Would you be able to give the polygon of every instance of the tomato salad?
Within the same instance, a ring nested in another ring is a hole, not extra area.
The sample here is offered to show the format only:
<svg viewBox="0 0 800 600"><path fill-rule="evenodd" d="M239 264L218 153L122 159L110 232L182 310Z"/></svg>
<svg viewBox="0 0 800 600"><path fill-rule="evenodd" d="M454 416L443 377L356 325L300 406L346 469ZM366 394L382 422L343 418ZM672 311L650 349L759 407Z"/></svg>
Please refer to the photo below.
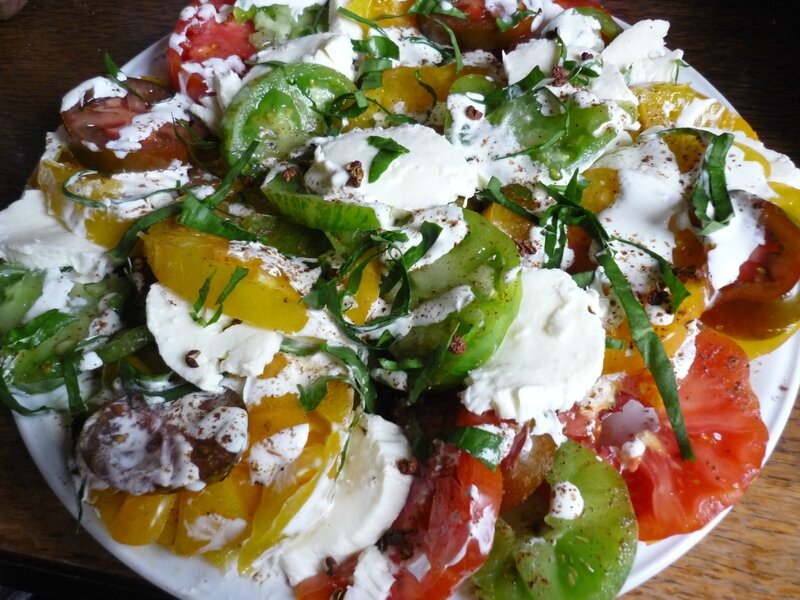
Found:
<svg viewBox="0 0 800 600"><path fill-rule="evenodd" d="M699 530L740 498L763 464L768 436L749 377L749 361L788 341L800 324L800 173L787 157L766 149L739 114L681 81L682 52L666 47L667 22L649 19L623 29L598 2L553 1L299 0L194 0L182 10L165 52L169 80L127 74L106 57L107 74L85 82L63 97L63 127L49 136L33 187L0 215L0 399L21 415L60 413L70 434L77 494L120 545L157 545L253 584L254 596L300 598L613 598L624 585L640 544Z"/></svg>

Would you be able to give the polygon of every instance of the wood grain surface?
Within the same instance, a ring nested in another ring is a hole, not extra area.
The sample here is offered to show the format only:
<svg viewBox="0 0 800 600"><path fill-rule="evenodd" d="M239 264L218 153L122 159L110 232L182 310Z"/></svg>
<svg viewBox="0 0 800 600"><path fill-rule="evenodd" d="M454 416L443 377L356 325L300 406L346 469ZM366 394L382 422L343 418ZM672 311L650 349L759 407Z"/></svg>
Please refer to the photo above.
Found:
<svg viewBox="0 0 800 600"><path fill-rule="evenodd" d="M104 71L102 56L106 50L119 65L170 31L185 0L30 0L21 14L0 24L0 207L17 198L44 147L44 133L57 127L61 95L79 82ZM606 6L628 23L645 18L665 18L673 24L668 39L670 46L685 49L685 59L707 77L733 103L769 146L800 162L800 71L796 67L800 42L791 1L684 0L607 0ZM706 539L670 567L625 597L633 599L666 598L800 598L800 539L797 522L800 512L800 408L796 407L776 451L743 500ZM77 526L43 481L26 452L9 413L0 410L0 560L0 585L16 585L54 597L73 598L82 594L137 598L161 595L116 560Z"/></svg>

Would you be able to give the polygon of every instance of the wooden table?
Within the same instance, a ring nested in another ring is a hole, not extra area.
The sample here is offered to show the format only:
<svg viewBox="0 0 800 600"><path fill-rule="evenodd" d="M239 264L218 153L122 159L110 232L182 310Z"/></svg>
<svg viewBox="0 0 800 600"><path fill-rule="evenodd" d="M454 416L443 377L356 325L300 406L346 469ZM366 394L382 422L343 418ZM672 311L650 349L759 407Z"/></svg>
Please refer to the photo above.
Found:
<svg viewBox="0 0 800 600"><path fill-rule="evenodd" d="M45 132L56 128L61 95L79 82L104 71L102 57L105 50L120 65L170 30L185 0L147 0L121 2L112 0L31 0L21 14L7 22L0 22L0 203L5 204L18 197L43 148ZM686 58L730 99L768 145L800 162L800 70L796 67L800 53L800 34L795 29L793 3L782 0L743 1L739 0L636 0L606 0L607 7L628 22L650 17L664 18L672 22L669 44L686 50ZM800 470L800 408L796 407L784 435L770 461L744 499L712 534L674 565L627 596L633 598L800 598L800 538L797 521L800 516L800 486L795 484ZM0 410L0 470L5 476L0 491L0 584L19 586L55 597L76 597L85 590L93 597L105 593L134 598L161 595L107 553L75 524L47 487L25 451L9 413Z"/></svg>

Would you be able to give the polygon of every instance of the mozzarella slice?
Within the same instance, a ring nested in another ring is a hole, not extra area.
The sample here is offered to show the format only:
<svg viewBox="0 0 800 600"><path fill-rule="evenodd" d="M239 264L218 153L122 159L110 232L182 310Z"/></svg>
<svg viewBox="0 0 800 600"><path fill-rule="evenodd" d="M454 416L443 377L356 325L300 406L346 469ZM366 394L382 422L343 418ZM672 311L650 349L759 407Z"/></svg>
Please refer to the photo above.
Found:
<svg viewBox="0 0 800 600"><path fill-rule="evenodd" d="M605 333L600 319L597 294L580 289L568 274L560 270L530 269L522 273L523 296L518 314L497 351L484 365L470 373L467 382L468 386L461 396L462 402L470 411L479 414L493 409L501 419L514 419L521 424L535 418L539 427L551 421L555 411L564 411L582 399L601 374L605 348Z"/></svg>

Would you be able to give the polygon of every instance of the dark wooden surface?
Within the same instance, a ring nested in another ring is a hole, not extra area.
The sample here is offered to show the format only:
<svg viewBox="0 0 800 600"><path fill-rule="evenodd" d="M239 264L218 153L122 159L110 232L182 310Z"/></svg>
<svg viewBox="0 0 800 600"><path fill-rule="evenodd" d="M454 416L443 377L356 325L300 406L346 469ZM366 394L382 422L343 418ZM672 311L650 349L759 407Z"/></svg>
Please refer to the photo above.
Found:
<svg viewBox="0 0 800 600"><path fill-rule="evenodd" d="M8 22L0 22L0 207L18 197L44 146L44 133L56 127L61 95L79 82L104 70L102 56L107 50L119 65L170 31L184 0L30 0L23 12ZM797 67L800 45L794 1L692 0L607 0L606 6L629 23L643 18L665 18L672 23L668 43L686 50L685 58L729 98L769 146L800 162L800 71ZM800 598L800 538L796 521L800 515L800 408L796 408L774 455L744 499L712 534L675 564L627 596L633 598ZM55 597L76 598L83 589L93 597L100 595L137 598L157 593L107 553L77 526L46 486L26 452L9 414L0 410L0 572L0 585L17 585Z"/></svg>

